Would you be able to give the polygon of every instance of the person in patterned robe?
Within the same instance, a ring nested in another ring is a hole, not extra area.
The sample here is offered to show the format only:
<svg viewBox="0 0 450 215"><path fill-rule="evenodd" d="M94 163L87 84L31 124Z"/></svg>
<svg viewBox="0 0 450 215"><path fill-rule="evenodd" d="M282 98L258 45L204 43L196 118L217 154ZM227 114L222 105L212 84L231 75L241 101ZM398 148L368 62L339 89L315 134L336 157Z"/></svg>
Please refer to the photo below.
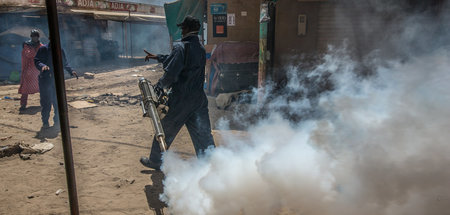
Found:
<svg viewBox="0 0 450 215"><path fill-rule="evenodd" d="M38 93L39 91L38 76L41 72L34 66L34 58L36 54L39 49L43 44L39 41L40 35L38 30L32 30L30 35L31 39L23 43L22 56L22 69L20 81L20 86L18 92L21 96L20 103L20 111L25 110L27 105L28 95L31 94Z"/></svg>

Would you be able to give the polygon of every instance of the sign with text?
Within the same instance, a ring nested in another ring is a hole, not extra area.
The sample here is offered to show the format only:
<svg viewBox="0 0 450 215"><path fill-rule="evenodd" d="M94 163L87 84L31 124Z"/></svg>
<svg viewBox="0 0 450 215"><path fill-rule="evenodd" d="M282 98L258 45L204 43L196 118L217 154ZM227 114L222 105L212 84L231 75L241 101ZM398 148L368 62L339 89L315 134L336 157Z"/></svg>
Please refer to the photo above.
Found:
<svg viewBox="0 0 450 215"><path fill-rule="evenodd" d="M211 10L210 13L214 15L219 14L226 14L227 12L227 4L225 3L212 3L210 6Z"/></svg>
<svg viewBox="0 0 450 215"><path fill-rule="evenodd" d="M135 4L124 3L118 2L113 2L94 0L78 0L78 2L77 6L80 8L98 9L102 9L116 11L125 11L136 12L137 10L137 5Z"/></svg>
<svg viewBox="0 0 450 215"><path fill-rule="evenodd" d="M227 37L227 14L215 14L217 15L213 15L213 37Z"/></svg>
<svg viewBox="0 0 450 215"><path fill-rule="evenodd" d="M163 7L149 4L129 3L122 2L118 1L100 0L56 0L58 7L67 7L71 9L84 9L91 10L114 11L125 11L142 13L147 14L155 14L159 15L164 16L164 11ZM20 6L24 7L35 6L45 6L45 0L0 0L0 5L9 6Z"/></svg>
<svg viewBox="0 0 450 215"><path fill-rule="evenodd" d="M229 26L233 26L237 25L235 23L236 19L235 21L235 14L233 13L231 13L227 15L227 25Z"/></svg>
<svg viewBox="0 0 450 215"><path fill-rule="evenodd" d="M108 2L110 7L110 10L123 11L127 11L136 12L137 10L137 5L135 4L124 3L116 2Z"/></svg>

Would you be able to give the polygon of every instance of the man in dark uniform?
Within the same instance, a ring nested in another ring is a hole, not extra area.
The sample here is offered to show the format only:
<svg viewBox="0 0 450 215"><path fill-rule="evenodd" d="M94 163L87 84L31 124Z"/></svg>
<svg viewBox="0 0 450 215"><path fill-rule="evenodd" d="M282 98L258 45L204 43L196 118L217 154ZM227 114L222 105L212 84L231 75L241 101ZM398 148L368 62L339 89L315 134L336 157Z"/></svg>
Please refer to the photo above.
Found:
<svg viewBox="0 0 450 215"><path fill-rule="evenodd" d="M52 58L51 43L40 47L34 59L35 66L40 72L39 77L40 103L42 108L41 112L41 116L43 124L42 128L49 128L49 118L52 106L54 110L54 118L53 116L54 125L52 126L59 125L59 120L57 103L55 83L54 80L54 72ZM66 59L65 52L61 50L62 54L63 62L64 69L72 76L77 76L76 72L70 67Z"/></svg>
<svg viewBox="0 0 450 215"><path fill-rule="evenodd" d="M211 129L208 111L208 101L205 93L203 89L205 77L205 71L206 57L205 50L199 40L198 35L200 27L200 23L198 19L191 16L187 16L182 23L177 25L182 28L182 43L175 45L170 55L156 55L149 53L146 57L146 61L150 59L155 59L162 63L165 72L162 78L158 82L156 86L159 90L171 88L168 103L169 109L167 114L161 121L165 134L165 140L169 148L182 126L186 125L194 146L197 156L201 156L209 148L214 148L215 144L211 133ZM152 145L151 152L149 157L143 157L139 160L144 166L159 170L162 162L162 155L158 141L154 139Z"/></svg>

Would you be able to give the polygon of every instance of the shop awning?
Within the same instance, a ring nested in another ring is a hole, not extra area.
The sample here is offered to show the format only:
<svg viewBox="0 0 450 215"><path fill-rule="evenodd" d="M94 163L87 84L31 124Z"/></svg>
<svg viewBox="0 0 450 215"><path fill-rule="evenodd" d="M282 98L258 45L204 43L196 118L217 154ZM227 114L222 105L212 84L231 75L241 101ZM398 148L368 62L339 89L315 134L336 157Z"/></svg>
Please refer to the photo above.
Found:
<svg viewBox="0 0 450 215"><path fill-rule="evenodd" d="M131 12L117 11L111 12L113 11L106 11L86 10L74 9L70 9L71 12L76 13L87 14L91 14L96 19L108 20L119 21L145 22L165 23L166 21L166 16L135 13Z"/></svg>
<svg viewBox="0 0 450 215"><path fill-rule="evenodd" d="M130 2L126 0L76 0L78 1L69 0L65 1L59 0L57 1L58 9L58 13L72 13L92 15L95 19L99 19L119 21L145 22L162 23L160 24L166 23L165 17L164 8L160 6L149 4ZM16 12L35 12L40 11L45 12L45 0L0 0L0 13Z"/></svg>

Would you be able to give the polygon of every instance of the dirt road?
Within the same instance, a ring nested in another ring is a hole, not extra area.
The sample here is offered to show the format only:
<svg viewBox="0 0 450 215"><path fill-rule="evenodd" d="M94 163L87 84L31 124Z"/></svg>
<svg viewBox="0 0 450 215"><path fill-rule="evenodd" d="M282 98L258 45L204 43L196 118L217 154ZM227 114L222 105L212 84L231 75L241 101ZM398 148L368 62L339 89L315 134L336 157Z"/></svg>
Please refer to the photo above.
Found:
<svg viewBox="0 0 450 215"><path fill-rule="evenodd" d="M85 101L98 105L95 107L79 109L69 106L69 119L70 123L80 210L80 214L165 214L165 204L159 201L159 195L163 190L162 182L163 174L144 167L139 163L140 156L148 155L153 134L149 118L143 118L139 103L139 89L137 85L137 79L141 76L155 82L162 74L162 69L155 64L126 69L122 69L96 74L95 79L70 79L66 81L67 97L69 103L75 101ZM28 110L19 114L19 100L5 99L5 95L12 98L21 96L17 93L18 85L0 86L0 139L0 146L10 145L21 141L30 145L45 141L53 143L56 147L44 154L32 155L30 160L23 160L17 155L0 158L0 214L69 214L69 208L60 134L55 127L43 132L41 128L39 94L29 96ZM184 127L170 149L186 159L195 156L191 141ZM213 124L225 112L215 108L214 100L210 98L210 116ZM65 190L57 196L56 191L60 189ZM220 141L215 134L216 142ZM50 125L54 124L50 119Z"/></svg>

